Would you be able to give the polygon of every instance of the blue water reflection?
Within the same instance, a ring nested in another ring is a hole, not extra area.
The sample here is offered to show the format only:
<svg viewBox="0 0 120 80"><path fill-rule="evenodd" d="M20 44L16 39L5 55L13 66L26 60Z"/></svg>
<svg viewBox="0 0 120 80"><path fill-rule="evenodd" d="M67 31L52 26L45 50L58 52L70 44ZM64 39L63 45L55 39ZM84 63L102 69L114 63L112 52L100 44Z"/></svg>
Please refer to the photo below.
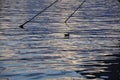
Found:
<svg viewBox="0 0 120 80"><path fill-rule="evenodd" d="M120 40L120 28L119 30L120 22L120 6L118 1L112 0L86 0L85 4L69 19L68 23L69 27L68 28L64 22L66 19L79 5L83 0L60 0L44 12L35 18L30 22L24 26L26 28L21 30L18 26L20 25L40 11L51 3L56 0L0 0L0 80L89 80L87 79L96 80L120 80L119 60L120 54L119 56L120 43L119 38ZM67 32L71 33L69 39L64 38L64 34Z"/></svg>

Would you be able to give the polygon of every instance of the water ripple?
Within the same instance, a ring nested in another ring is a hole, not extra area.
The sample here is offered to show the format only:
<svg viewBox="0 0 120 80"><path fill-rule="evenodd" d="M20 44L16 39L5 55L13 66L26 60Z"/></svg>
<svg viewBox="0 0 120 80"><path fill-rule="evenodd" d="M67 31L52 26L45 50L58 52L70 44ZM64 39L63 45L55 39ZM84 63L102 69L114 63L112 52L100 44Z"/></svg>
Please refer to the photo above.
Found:
<svg viewBox="0 0 120 80"><path fill-rule="evenodd" d="M68 22L69 28L64 22L73 11L81 4L83 0L58 0L58 2L32 20L32 21L25 25L25 29L20 29L18 26L28 20L37 13L47 7L50 3L56 0L11 0L13 1L7 0L0 0L0 80L89 80L120 80L119 60L120 61L119 57L120 57L119 53L120 43L120 28L119 30L120 22L120 8L118 0L86 0L85 4L83 4L81 8L72 16L70 18ZM69 39L65 38L64 35L66 33L70 33Z"/></svg>

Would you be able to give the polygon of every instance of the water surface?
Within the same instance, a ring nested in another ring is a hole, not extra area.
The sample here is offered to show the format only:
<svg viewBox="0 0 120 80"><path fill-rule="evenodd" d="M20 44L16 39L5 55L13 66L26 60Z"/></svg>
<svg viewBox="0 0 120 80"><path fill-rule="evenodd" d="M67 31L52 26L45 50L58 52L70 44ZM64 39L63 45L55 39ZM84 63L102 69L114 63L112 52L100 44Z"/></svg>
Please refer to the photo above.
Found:
<svg viewBox="0 0 120 80"><path fill-rule="evenodd" d="M120 61L120 56L119 52L120 46L120 7L120 3L115 0L87 0L82 6L68 21L69 28L64 22L73 11L81 4L83 0L60 0L44 12L35 18L30 22L24 26L26 29L21 29L17 27L32 17L37 13L42 10L50 4L56 0L0 0L0 80L120 80L120 69L119 71L120 64L119 59ZM64 38L64 34L67 32L71 33L69 39Z"/></svg>

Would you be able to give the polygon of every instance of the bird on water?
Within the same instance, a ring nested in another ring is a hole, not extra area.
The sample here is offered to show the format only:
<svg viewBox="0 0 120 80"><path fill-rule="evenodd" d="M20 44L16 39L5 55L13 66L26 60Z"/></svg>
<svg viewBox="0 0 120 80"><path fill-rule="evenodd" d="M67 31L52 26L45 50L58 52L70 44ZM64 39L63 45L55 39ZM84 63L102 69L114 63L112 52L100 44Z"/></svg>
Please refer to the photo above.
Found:
<svg viewBox="0 0 120 80"><path fill-rule="evenodd" d="M69 33L65 33L64 36L64 37L68 39L70 35Z"/></svg>

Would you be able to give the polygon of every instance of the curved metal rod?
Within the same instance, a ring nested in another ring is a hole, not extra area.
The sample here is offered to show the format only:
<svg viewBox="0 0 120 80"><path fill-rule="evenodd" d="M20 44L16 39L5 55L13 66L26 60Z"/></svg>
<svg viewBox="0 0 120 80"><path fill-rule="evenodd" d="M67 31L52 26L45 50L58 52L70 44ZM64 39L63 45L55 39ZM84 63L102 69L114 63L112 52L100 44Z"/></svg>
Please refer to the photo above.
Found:
<svg viewBox="0 0 120 80"><path fill-rule="evenodd" d="M34 16L32 18L25 22L21 25L19 27L23 29L24 29L24 25L28 23L29 22L42 13L54 4L60 0L57 0L55 1L45 8Z"/></svg>
<svg viewBox="0 0 120 80"><path fill-rule="evenodd" d="M78 12L79 7L80 9L81 7L84 3L85 2L87 1L85 0L75 9L75 11L68 16L68 17L64 22L68 28L69 26L67 22L75 13L77 10Z"/></svg>

